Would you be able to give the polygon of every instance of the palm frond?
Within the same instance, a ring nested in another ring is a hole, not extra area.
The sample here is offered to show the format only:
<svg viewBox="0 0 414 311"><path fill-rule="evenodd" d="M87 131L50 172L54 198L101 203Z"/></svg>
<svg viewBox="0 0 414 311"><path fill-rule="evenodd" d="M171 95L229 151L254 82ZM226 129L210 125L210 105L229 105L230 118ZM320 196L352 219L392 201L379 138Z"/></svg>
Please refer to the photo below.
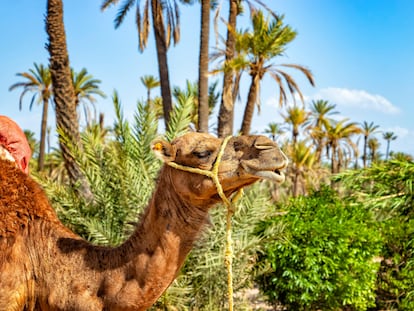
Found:
<svg viewBox="0 0 414 311"><path fill-rule="evenodd" d="M171 141L175 138L183 134L188 131L191 120L192 112L194 108L193 102L194 100L192 96L187 97L178 97L177 100L178 101L176 106L173 110L171 114L169 126L167 131L165 135L168 140Z"/></svg>
<svg viewBox="0 0 414 311"><path fill-rule="evenodd" d="M118 28L122 23L128 12L131 8L135 2L135 0L125 0L121 5L121 6L118 11L115 18L114 23L115 28Z"/></svg>

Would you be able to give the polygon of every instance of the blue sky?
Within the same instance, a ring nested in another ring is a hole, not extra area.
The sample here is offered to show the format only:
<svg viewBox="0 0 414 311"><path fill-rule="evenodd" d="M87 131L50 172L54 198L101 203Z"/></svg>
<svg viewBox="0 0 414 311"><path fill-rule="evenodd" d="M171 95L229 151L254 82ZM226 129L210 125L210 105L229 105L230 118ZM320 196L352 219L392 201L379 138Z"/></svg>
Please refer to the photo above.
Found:
<svg viewBox="0 0 414 311"><path fill-rule="evenodd" d="M414 97L414 20L412 16L414 0L267 0L267 4L275 11L285 15L285 23L290 25L298 32L298 36L289 46L284 57L274 60L279 63L296 63L308 67L314 74L316 86L311 88L299 72L292 72L308 102L317 99L324 99L336 105L342 117L347 117L356 122L368 121L379 125L382 131L393 131L399 138L392 142L391 150L414 154L414 106L412 102ZM148 49L142 54L138 52L136 31L132 11L122 26L115 31L113 24L116 8L101 12L99 8L102 1L64 0L65 22L71 66L78 71L84 67L96 78L102 80L101 89L109 96L105 99L98 99L97 108L105 113L107 123L111 125L113 112L111 98L114 88L119 92L126 117L134 113L137 100L145 98L146 94L139 78L148 74L157 75L157 67L153 38L150 36ZM15 74L32 68L34 62L47 64L48 59L44 21L46 1L19 0L5 2L0 12L0 63L2 70L0 77L0 113L12 117L24 128L39 133L41 112L40 105L29 111L30 95L25 98L23 110L18 111L20 91L9 92L8 87L21 80ZM186 80L196 81L199 37L199 5L181 7L181 42L169 51L169 64L172 84L184 87ZM271 122L281 122L280 110L276 105L278 95L275 83L269 78L265 78L261 91L262 110L260 115L256 114L253 121L254 130L260 133ZM241 94L242 102L236 105L236 128L239 128L248 85L244 82ZM248 27L247 18L241 18L240 28ZM381 134L377 134L384 151L386 144ZM227 9L223 7L222 15L227 17ZM54 125L54 118L50 115L50 125ZM211 37L211 47L215 46L215 40ZM211 121L216 122L216 116Z"/></svg>

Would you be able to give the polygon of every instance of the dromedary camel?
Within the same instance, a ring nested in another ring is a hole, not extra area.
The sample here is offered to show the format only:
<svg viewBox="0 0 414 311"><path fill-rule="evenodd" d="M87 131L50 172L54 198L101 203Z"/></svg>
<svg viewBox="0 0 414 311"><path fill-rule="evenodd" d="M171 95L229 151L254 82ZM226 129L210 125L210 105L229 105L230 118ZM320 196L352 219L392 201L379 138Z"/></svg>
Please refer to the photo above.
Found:
<svg viewBox="0 0 414 311"><path fill-rule="evenodd" d="M221 201L215 185L209 177L164 165L159 174L156 189L133 234L122 245L112 248L92 245L72 232L59 221L45 194L38 184L8 160L0 160L0 310L147 310L173 281L199 233L207 221L209 208ZM226 145L219 166L218 177L226 196L262 178L280 182L284 177L280 170L287 165L286 157L274 142L263 136L241 136L231 138ZM172 162L190 167L208 170L212 168L223 141L208 134L188 133L170 143L159 140L153 146L154 152L167 163Z"/></svg>

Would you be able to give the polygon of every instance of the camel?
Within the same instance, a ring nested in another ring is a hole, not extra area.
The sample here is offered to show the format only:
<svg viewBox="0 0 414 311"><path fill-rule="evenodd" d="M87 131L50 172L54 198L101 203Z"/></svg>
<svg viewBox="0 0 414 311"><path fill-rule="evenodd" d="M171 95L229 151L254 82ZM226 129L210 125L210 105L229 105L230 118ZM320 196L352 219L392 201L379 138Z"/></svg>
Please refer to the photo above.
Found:
<svg viewBox="0 0 414 311"><path fill-rule="evenodd" d="M233 137L222 147L223 140L208 134L198 133L187 133L170 143L161 139L154 142L152 148L158 158L165 162L159 173L155 190L132 235L118 247L105 247L93 245L79 237L61 223L40 186L11 161L0 158L0 311L9 310L76 310L83 311L106 310L122 311L131 310L146 310L155 302L175 279L186 257L203 228L208 224L209 209L221 201L216 186L208 176L175 168L169 163L175 163L182 166L207 170L211 170L221 149L223 151L218 168L218 179L227 198L240 189L262 179L280 182L285 178L281 170L287 166L287 158L274 142L263 136L245 136Z"/></svg>

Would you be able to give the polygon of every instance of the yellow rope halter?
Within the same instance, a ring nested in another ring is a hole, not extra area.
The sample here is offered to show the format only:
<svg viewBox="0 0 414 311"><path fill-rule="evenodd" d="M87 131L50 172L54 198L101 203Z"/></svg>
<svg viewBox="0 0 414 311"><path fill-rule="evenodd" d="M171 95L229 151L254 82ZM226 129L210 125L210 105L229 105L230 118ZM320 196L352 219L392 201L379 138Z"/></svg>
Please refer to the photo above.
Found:
<svg viewBox="0 0 414 311"><path fill-rule="evenodd" d="M216 187L218 193L220 197L227 207L226 228L226 240L225 259L225 263L227 270L228 296L229 311L233 311L233 276L232 272L233 252L233 244L231 232L232 225L231 220L234 213L233 204L242 194L242 189L239 190L231 201L225 195L221 184L218 177L218 172L220 163L226 146L228 142L232 136L227 136L223 141L218 154L215 162L211 170L205 170L197 168L189 167L178 164L174 162L167 162L168 165L174 168L185 171L206 176L211 178Z"/></svg>

